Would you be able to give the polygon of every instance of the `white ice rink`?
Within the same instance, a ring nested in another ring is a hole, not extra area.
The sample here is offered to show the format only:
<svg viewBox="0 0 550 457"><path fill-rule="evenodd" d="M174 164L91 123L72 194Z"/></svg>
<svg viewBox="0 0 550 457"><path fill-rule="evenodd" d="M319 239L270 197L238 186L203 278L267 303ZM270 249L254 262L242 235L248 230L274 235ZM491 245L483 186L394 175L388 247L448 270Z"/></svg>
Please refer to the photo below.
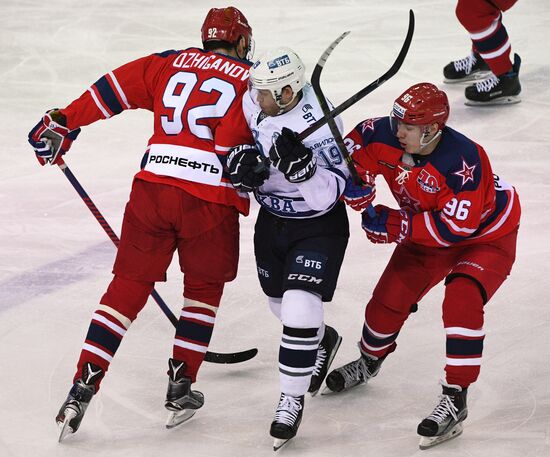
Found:
<svg viewBox="0 0 550 457"><path fill-rule="evenodd" d="M196 387L206 395L205 407L185 426L169 431L164 428L167 359L171 354L173 327L151 299L126 336L97 397L93 400L78 433L59 445L54 418L68 391L90 316L110 280L115 249L57 166L40 168L25 138L46 109L65 106L102 75L128 61L154 52L200 45L200 26L208 9L224 2L120 0L72 1L0 0L0 106L2 147L0 155L0 457L205 456L273 456L268 430L279 394L277 361L280 327L268 310L257 281L252 250L254 213L242 221L242 249L238 279L227 286L210 350L221 352L259 347L257 358L234 366L204 364ZM398 350L387 359L378 377L368 385L342 395L308 398L298 438L278 453L282 456L463 457L550 457L550 291L548 275L550 248L550 212L548 205L550 170L550 6L546 0L521 0L503 17L515 51L521 55L522 104L498 108L473 108L463 105L463 86L444 85L452 104L449 124L485 146L496 172L518 188L523 210L517 260L511 276L486 308L486 342L480 379L469 390L469 414L462 437L427 451L418 450L417 424L436 404L445 356L445 337L441 321L441 285L426 296L399 336ZM332 54L321 79L326 95L338 104L390 68L406 32L409 7L416 13L417 27L410 52L399 74L343 115L347 130L366 117L387 115L395 97L411 84L426 80L442 85L442 67L452 59L467 55L470 40L454 16L454 0L326 0L261 2L232 1L246 14L254 30L257 52L282 44L291 46L303 57L309 73L326 46L345 29L353 31ZM65 159L117 234L130 187L151 130L151 113L133 111L85 128ZM334 367L356 358L365 304L394 247L371 245L363 235L357 213L351 214L352 236L333 303L326 306L326 319L345 337ZM181 276L174 262L167 282L156 287L176 315L181 305ZM380 200L391 203L387 193L379 189Z"/></svg>

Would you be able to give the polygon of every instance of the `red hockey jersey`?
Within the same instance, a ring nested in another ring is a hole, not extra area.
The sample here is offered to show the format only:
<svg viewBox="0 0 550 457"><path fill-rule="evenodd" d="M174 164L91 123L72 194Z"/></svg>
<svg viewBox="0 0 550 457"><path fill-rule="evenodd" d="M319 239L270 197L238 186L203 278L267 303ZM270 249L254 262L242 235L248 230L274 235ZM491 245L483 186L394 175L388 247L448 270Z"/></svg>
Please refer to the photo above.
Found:
<svg viewBox="0 0 550 457"><path fill-rule="evenodd" d="M383 176L400 207L413 213L410 240L421 245L437 247L447 247L459 243L463 245L487 242L501 237L515 230L519 224L521 210L517 193L513 187L494 175L487 155L483 148L460 133L448 127L444 128L439 143L431 154L425 156L405 154L391 129L388 117L368 119L358 125L347 136L345 141L355 163L372 174Z"/></svg>
<svg viewBox="0 0 550 457"><path fill-rule="evenodd" d="M78 98L61 111L67 118L68 128L73 129L87 125L101 119L106 119L128 109L143 108L154 112L154 128L142 165L143 169L137 173L136 178L180 187L190 194L207 201L233 206L246 215L249 209L248 195L237 193L231 184L228 174L224 171L227 152L231 147L240 144L254 144L242 111L241 98L247 88L250 63L223 55L194 48L179 51L168 51L141 58L126 64L103 76Z"/></svg>

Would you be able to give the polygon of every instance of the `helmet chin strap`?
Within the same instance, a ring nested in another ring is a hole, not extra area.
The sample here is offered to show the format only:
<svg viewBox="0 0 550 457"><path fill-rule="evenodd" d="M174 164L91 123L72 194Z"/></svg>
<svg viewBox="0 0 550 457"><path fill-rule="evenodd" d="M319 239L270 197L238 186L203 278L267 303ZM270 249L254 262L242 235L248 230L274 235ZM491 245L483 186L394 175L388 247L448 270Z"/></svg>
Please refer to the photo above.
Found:
<svg viewBox="0 0 550 457"><path fill-rule="evenodd" d="M278 107L280 108L277 114L282 114L287 107L293 103L293 102L296 98L298 94L294 93L292 97L289 102L285 103L282 103L282 88L280 91L274 90L272 90L272 94Z"/></svg>
<svg viewBox="0 0 550 457"><path fill-rule="evenodd" d="M440 128L437 132L432 138L427 141L426 140L429 134L429 127L425 125L424 130L422 136L420 139L420 147L416 153L421 153L426 147L432 143L441 136L442 132Z"/></svg>

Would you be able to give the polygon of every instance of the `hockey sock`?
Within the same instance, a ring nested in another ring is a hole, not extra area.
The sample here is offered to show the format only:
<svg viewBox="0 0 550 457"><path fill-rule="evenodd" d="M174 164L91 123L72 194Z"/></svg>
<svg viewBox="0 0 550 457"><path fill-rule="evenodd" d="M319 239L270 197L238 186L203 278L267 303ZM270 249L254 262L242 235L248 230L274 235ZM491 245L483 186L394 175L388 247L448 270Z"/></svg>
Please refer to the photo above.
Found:
<svg viewBox="0 0 550 457"><path fill-rule="evenodd" d="M443 307L443 318L446 335L446 379L449 384L454 384L466 387L477 379L480 369L485 333L483 329L483 299L478 286L473 280L465 277L456 277L446 286Z"/></svg>
<svg viewBox="0 0 550 457"><path fill-rule="evenodd" d="M190 377L193 383L196 381L197 373L203 361L211 339L218 307L187 298L185 298L184 303L176 329L173 350L173 358L181 361L185 361L186 365L186 370L185 375Z"/></svg>
<svg viewBox="0 0 550 457"><path fill-rule="evenodd" d="M104 305L100 305L93 314L83 347L77 365L77 370L74 377L73 382L82 377L83 369L86 363L90 362L100 367L105 372L106 372L125 334L131 323L131 320L111 307ZM95 384L97 392L99 389L101 379L100 377Z"/></svg>
<svg viewBox="0 0 550 457"><path fill-rule="evenodd" d="M399 331L410 311L403 313L391 309L378 301L373 296L367 306L365 313L365 321L363 326L362 335L360 346L362 352L378 357L382 357L395 350L396 345L395 341L399 333Z"/></svg>
<svg viewBox="0 0 550 457"><path fill-rule="evenodd" d="M279 367L281 391L292 396L300 396L305 394L309 387L316 359L319 342L317 335L318 328L311 328L301 329L288 327L284 326L281 341L279 353Z"/></svg>

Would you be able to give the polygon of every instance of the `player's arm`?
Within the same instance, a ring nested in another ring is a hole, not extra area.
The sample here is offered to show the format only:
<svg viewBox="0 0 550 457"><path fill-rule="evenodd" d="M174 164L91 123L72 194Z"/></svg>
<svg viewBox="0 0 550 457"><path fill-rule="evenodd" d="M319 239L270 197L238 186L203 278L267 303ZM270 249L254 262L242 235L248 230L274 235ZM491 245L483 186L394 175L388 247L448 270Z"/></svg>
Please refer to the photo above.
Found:
<svg viewBox="0 0 550 457"><path fill-rule="evenodd" d="M313 210L323 210L332 207L340 197L345 186L346 173L336 167L326 168L318 166L316 154L299 140L296 133L285 126L271 148L269 154L272 165L282 173L289 182L296 184L305 201Z"/></svg>
<svg viewBox="0 0 550 457"><path fill-rule="evenodd" d="M375 178L379 172L377 160L375 158L375 147L370 141L375 130L371 129L366 131L363 127L366 122L375 122L369 119L357 125L346 137L344 141L348 151L353 160L353 164L362 183L355 182L352 176L347 177L346 185L343 194L343 198L346 204L356 211L362 211L368 208L372 203L376 195Z"/></svg>
<svg viewBox="0 0 550 457"><path fill-rule="evenodd" d="M147 79L152 67L155 63L154 56L149 56L124 65L103 76L78 98L63 109L48 110L34 128L29 132L28 139L41 165L59 163L63 155L68 151L80 132L80 127L90 124L98 120L109 118L127 109L143 108L152 109L153 103L151 92L148 90Z"/></svg>
<svg viewBox="0 0 550 457"><path fill-rule="evenodd" d="M411 211L403 209L393 209L381 204L362 212L362 226L370 240L375 243L400 243L409 240L422 245L433 247L448 247L460 242L474 235L480 224L482 213L481 202L483 201L482 190L454 193L448 189L442 193L438 209L413 214Z"/></svg>
<svg viewBox="0 0 550 457"><path fill-rule="evenodd" d="M310 179L305 181L298 186L300 192L304 199L312 209L321 210L333 207L337 201L341 198L346 185L346 181L349 176L349 170L346 165L343 157L336 143L335 139L326 146L321 146L313 150L318 166L316 171ZM313 137L309 139L310 144L327 144L324 140L332 137L329 127L325 127L319 131L320 135L313 139ZM337 117L335 120L338 129L341 135L343 134L343 123L341 118Z"/></svg>
<svg viewBox="0 0 550 457"><path fill-rule="evenodd" d="M102 76L94 83L78 98L60 111L67 117L67 128L72 129L85 126L102 119L108 119L126 110L140 108L153 110L153 93L152 88L155 84L159 67L163 65L165 59L158 55L151 55L130 62Z"/></svg>
<svg viewBox="0 0 550 457"><path fill-rule="evenodd" d="M269 162L261 153L254 144L252 133L246 121L244 106L250 97L243 87L239 96L234 102L227 115L220 121L215 136L215 145L216 153L221 157L226 157L226 165L225 170L232 184L239 192L251 192L262 185L269 177Z"/></svg>

